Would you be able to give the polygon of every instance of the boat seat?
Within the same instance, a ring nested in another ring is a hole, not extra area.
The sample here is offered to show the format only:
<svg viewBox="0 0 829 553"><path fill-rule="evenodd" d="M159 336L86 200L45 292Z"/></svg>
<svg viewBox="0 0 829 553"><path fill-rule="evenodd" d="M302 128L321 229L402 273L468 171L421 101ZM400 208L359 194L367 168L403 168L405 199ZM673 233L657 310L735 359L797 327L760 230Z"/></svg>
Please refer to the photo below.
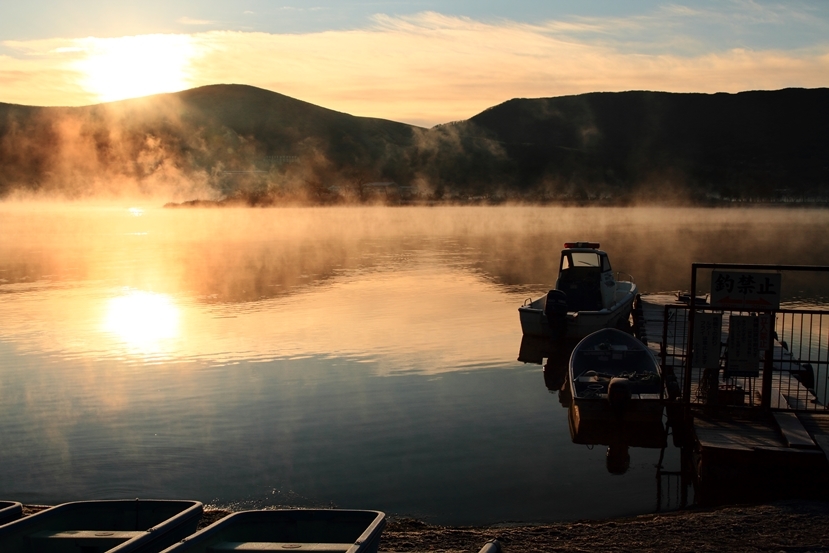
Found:
<svg viewBox="0 0 829 553"><path fill-rule="evenodd" d="M217 553L230 551L237 552L283 551L307 551L330 552L345 552L349 549L354 546L354 543L304 543L282 542L221 542L211 546L206 549L206 553Z"/></svg>
<svg viewBox="0 0 829 553"><path fill-rule="evenodd" d="M53 553L64 552L68 550L76 551L105 552L129 540L145 535L146 531L94 530L64 530L60 531L50 530L45 530L28 535L31 553ZM66 549L70 546L74 549Z"/></svg>
<svg viewBox="0 0 829 553"><path fill-rule="evenodd" d="M571 268L561 272L556 288L566 294L568 311L600 311L603 307L601 289L601 271L597 268Z"/></svg>

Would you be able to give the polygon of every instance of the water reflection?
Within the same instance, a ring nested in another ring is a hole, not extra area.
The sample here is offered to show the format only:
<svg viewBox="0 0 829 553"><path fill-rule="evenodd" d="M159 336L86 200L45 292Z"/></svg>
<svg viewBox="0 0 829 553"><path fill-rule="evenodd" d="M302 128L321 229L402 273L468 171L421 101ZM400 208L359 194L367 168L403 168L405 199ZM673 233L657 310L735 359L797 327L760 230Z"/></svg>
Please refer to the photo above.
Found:
<svg viewBox="0 0 829 553"><path fill-rule="evenodd" d="M561 371L569 354L521 347L520 361L547 362L542 389L537 369L515 360L515 347L521 335L517 309L525 297L548 291L556 276L559 246L571 239L597 240L613 255L614 269L632 273L643 291L687 289L691 260L829 263L829 216L818 210L571 209L522 207L408 209L333 208L238 210L164 210L146 207L14 205L0 203L0 399L0 488L27 502L49 502L119 496L188 496L224 505L246 500L252 505L336 505L431 517L438 522L469 524L509 520L540 521L632 515L653 510L654 467L676 465L677 451L629 446L614 467L629 467L622 478L608 474L605 448L574 447L568 420L548 395L548 388L569 408ZM808 298L811 284L804 281L793 293ZM737 232L751 243L720 240ZM592 433L580 426L577 440Z"/></svg>
<svg viewBox="0 0 829 553"><path fill-rule="evenodd" d="M505 361L504 352L512 349L514 334L503 330L518 327L514 297L502 297L494 285L462 271L445 269L427 262L409 269L389 269L361 275L345 275L325 286L314 287L303 293L239 304L202 302L200 298L101 286L96 283L47 284L8 294L0 304L0 338L13 344L18 351L32 353L45 352L67 358L115 359L200 361L221 364L252 360L295 359L311 356L346 357L369 363L384 375L406 372L430 374L499 366Z"/></svg>
<svg viewBox="0 0 829 553"><path fill-rule="evenodd" d="M658 461L652 465L656 478L656 511L683 508L689 505L689 492L693 478L690 462L690 452L677 447L669 448L668 439L671 429L661 419L631 420L616 416L609 409L606 417L581 417L573 400L569 380L569 363L574 344L557 342L533 336L522 336L518 360L526 363L543 364L543 374L544 384L548 391L557 395L560 406L566 410L570 439L573 444L586 446L591 450L597 446L605 448L604 467L607 473L614 476L626 475L631 468L632 448L659 451ZM669 465L676 465L672 471Z"/></svg>
<svg viewBox="0 0 829 553"><path fill-rule="evenodd" d="M132 350L142 354L158 353L163 347L164 342L177 337L179 332L179 310L170 296L143 291L131 290L124 294L110 299L107 306L105 318L102 325L104 331L114 334Z"/></svg>

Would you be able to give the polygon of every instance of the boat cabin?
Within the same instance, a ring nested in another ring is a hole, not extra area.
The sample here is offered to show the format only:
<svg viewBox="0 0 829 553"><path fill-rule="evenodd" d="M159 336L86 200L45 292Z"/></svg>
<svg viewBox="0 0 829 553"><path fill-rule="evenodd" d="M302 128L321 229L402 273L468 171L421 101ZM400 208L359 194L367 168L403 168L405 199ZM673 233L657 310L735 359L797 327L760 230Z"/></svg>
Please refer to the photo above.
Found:
<svg viewBox="0 0 829 553"><path fill-rule="evenodd" d="M567 311L571 312L586 311L598 311L610 307L615 303L616 283L607 254L599 249L599 243L583 242L565 243L561 256L559 272L555 288L566 294Z"/></svg>

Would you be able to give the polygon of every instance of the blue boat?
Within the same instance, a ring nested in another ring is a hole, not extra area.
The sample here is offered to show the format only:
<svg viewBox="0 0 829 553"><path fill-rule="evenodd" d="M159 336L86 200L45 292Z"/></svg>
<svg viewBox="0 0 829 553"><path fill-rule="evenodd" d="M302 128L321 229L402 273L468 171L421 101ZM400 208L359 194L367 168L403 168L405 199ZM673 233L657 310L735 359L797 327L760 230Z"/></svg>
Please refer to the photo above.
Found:
<svg viewBox="0 0 829 553"><path fill-rule="evenodd" d="M153 500L127 500L81 501L59 505L0 527L0 550L4 553L155 553L195 532L203 510L202 503L194 501Z"/></svg>
<svg viewBox="0 0 829 553"><path fill-rule="evenodd" d="M22 515L22 504L18 502L0 501L0 526L11 522L21 517Z"/></svg>
<svg viewBox="0 0 829 553"><path fill-rule="evenodd" d="M299 551L316 551L354 553L376 553L385 523L385 514L377 511L325 509L295 509L291 510L263 510L238 512L227 516L167 549L162 553L215 553L226 552Z"/></svg>

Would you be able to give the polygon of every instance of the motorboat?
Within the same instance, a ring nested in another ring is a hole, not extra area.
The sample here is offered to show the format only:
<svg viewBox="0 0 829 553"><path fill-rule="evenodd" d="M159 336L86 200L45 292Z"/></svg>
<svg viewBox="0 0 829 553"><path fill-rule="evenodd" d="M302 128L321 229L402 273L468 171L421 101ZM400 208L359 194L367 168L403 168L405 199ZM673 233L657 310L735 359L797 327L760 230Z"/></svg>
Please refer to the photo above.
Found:
<svg viewBox="0 0 829 553"><path fill-rule="evenodd" d="M68 553L155 553L195 532L203 510L202 503L197 501L132 499L118 500L81 501L62 504L0 526L0 550L4 553L31 553L35 552Z"/></svg>
<svg viewBox="0 0 829 553"><path fill-rule="evenodd" d="M581 426L590 421L636 423L647 424L655 422L661 424L663 409L663 381L660 366L652 351L630 334L614 329L602 329L591 334L576 344L570 358L568 372L571 395L571 425Z"/></svg>
<svg viewBox="0 0 829 553"><path fill-rule="evenodd" d="M599 249L600 244L593 242L567 242L561 252L559 272L554 289L537 299L528 298L518 310L523 334L550 338L579 340L596 331L605 328L621 328L627 326L637 289L631 276L613 272L606 252Z"/></svg>
<svg viewBox="0 0 829 553"><path fill-rule="evenodd" d="M285 509L271 510L244 511L231 514L166 549L163 553L198 553L282 551L288 550L309 551L323 551L347 553L376 553L385 523L385 514L378 511L331 509Z"/></svg>

